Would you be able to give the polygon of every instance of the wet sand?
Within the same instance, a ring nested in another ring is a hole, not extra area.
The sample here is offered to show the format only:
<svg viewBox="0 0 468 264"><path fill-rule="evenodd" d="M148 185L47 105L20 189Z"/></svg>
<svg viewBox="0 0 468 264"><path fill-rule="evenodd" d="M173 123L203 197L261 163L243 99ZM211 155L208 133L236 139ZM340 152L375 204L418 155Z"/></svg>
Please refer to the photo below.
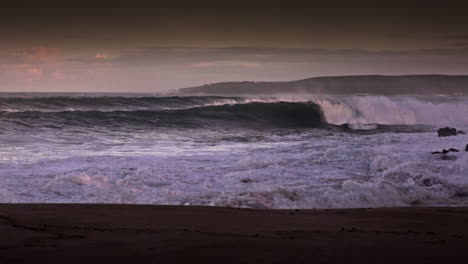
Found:
<svg viewBox="0 0 468 264"><path fill-rule="evenodd" d="M3 204L0 208L0 263L186 263L190 262L213 263L468 263L468 208L398 208L331 210L254 210L229 208L126 205L73 205L39 204L35 205Z"/></svg>

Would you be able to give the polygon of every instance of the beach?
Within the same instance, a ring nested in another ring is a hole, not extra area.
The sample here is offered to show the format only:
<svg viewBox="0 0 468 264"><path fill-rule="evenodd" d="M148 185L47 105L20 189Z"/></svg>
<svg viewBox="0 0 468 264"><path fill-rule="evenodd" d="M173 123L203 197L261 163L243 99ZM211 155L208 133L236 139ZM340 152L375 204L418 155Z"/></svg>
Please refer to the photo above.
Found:
<svg viewBox="0 0 468 264"><path fill-rule="evenodd" d="M195 261L206 263L365 263L466 263L468 239L468 208L454 207L419 207L359 209L307 210L259 210L232 208L185 206L69 204L1 204L0 209L0 263L185 263Z"/></svg>
<svg viewBox="0 0 468 264"><path fill-rule="evenodd" d="M417 1L220 1L78 1L4 1L0 11L0 217L0 264L35 263L55 264L242 263L315 264L320 263L367 264L468 263L468 18L468 6L453 0L434 3Z"/></svg>
<svg viewBox="0 0 468 264"><path fill-rule="evenodd" d="M2 94L0 98L0 263L186 263L190 262L215 263L466 263L468 243L468 152L464 151L468 138L468 134L458 133L454 136L439 137L437 131L446 125L460 131L468 131L468 97L436 96L313 95L297 97L217 96L157 96L149 94Z"/></svg>

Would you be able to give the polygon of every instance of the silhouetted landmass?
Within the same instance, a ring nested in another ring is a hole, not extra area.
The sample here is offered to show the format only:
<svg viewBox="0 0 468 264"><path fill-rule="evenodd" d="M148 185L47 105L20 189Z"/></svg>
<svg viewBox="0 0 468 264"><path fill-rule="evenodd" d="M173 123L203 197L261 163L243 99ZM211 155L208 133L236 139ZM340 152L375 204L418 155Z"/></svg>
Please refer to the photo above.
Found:
<svg viewBox="0 0 468 264"><path fill-rule="evenodd" d="M468 95L468 75L457 76L453 75L413 75L395 76L367 75L365 76L348 76L326 77L319 77L287 82L226 82L203 85L203 86L179 89L179 93L226 94L256 94L301 93L326 94L381 94L385 95L406 94L437 94Z"/></svg>

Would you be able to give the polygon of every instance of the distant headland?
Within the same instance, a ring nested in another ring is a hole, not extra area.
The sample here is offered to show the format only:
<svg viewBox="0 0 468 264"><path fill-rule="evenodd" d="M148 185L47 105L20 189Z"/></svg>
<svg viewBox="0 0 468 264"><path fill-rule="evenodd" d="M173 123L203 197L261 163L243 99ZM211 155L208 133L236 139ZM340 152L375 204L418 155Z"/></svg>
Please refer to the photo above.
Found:
<svg viewBox="0 0 468 264"><path fill-rule="evenodd" d="M436 94L459 95L468 95L468 75L403 75L397 76L375 75L360 75L358 76L337 76L317 77L285 82L252 82L248 81L240 82L226 82L207 84L202 86L178 89L178 92L184 94L274 94L297 93L322 94L375 94L386 95L409 94L425 95Z"/></svg>

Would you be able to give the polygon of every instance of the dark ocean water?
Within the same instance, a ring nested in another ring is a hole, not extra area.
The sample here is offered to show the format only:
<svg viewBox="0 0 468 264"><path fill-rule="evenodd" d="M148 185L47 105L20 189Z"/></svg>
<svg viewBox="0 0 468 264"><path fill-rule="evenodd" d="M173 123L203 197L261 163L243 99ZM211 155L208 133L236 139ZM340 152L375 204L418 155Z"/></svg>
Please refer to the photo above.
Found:
<svg viewBox="0 0 468 264"><path fill-rule="evenodd" d="M452 153L447 160L429 153L444 148L463 148L468 142L467 135L439 139L434 132L441 126L451 126L468 130L468 98L436 96L429 97L401 96L390 97L376 96L297 96L270 97L168 96L115 94L1 94L0 102L0 202L48 202L189 204L267 208L321 208L449 204L466 206L468 189L468 152Z"/></svg>

